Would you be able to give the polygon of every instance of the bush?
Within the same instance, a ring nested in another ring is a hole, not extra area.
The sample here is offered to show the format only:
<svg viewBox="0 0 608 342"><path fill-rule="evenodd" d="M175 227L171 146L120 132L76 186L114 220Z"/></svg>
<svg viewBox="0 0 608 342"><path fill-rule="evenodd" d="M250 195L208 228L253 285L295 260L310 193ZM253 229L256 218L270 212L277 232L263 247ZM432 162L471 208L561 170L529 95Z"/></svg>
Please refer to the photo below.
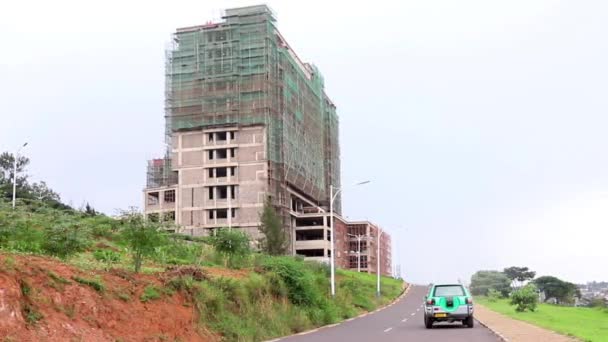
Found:
<svg viewBox="0 0 608 342"><path fill-rule="evenodd" d="M533 284L529 284L524 287L518 290L514 291L511 295L511 305L516 305L516 311L521 312L528 310L535 311L538 301L537 287Z"/></svg>
<svg viewBox="0 0 608 342"><path fill-rule="evenodd" d="M321 296L314 284L314 278L312 272L305 267L305 264L289 257L275 257L277 258L267 259L263 266L263 269L276 273L285 285L288 292L288 297L292 303L298 305L311 306L319 303Z"/></svg>
<svg viewBox="0 0 608 342"><path fill-rule="evenodd" d="M96 260L108 263L109 264L120 262L121 258L121 257L120 253L111 250L105 249L100 249L102 250L97 250L93 252L93 255Z"/></svg>
<svg viewBox="0 0 608 342"><path fill-rule="evenodd" d="M124 226L121 233L124 240L128 246L133 257L134 268L135 272L139 272L141 268L144 258L154 256L157 252L157 247L163 246L166 242L165 235L157 224L153 222L145 220L143 216L136 212L132 211L123 214L123 222Z"/></svg>
<svg viewBox="0 0 608 342"><path fill-rule="evenodd" d="M493 302L495 302L501 298L502 296L500 292L494 289L489 289L487 295L487 297L488 301Z"/></svg>
<svg viewBox="0 0 608 342"><path fill-rule="evenodd" d="M61 258L65 258L71 255L85 250L91 243L89 239L89 232L81 226L70 223L66 223L55 226L47 227L44 233L45 240L42 244L43 250L47 253Z"/></svg>
<svg viewBox="0 0 608 342"><path fill-rule="evenodd" d="M203 252L203 246L197 242L193 242L189 243L177 237L179 235L171 235L163 246L157 247L152 259L163 264L180 265L200 264Z"/></svg>

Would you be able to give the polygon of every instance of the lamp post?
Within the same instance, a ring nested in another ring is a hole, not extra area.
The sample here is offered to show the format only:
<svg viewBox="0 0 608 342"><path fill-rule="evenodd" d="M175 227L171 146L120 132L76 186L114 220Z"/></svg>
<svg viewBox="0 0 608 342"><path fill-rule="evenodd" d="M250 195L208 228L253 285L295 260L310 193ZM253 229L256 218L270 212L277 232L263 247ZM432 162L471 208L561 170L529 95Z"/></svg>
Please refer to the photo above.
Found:
<svg viewBox="0 0 608 342"><path fill-rule="evenodd" d="M334 297L335 295L335 249L334 247L335 243L334 224L334 220L333 203L337 196L342 190L342 188L337 188L330 184L330 232L331 236L330 251L330 276L331 296ZM365 181L354 184L356 186L366 184L370 182L369 180ZM334 194L334 189L338 190Z"/></svg>
<svg viewBox="0 0 608 342"><path fill-rule="evenodd" d="M28 143L26 141L17 151L14 157L14 161L13 186L12 206L13 209L15 209L16 199L16 186L17 166L17 162L19 158L19 154L22 148L26 147Z"/></svg>
<svg viewBox="0 0 608 342"><path fill-rule="evenodd" d="M353 237L357 239L357 253L358 259L357 268L357 272L361 272L361 244L360 244L363 239L366 238L366 235L362 235L346 234Z"/></svg>
<svg viewBox="0 0 608 342"><path fill-rule="evenodd" d="M377 297L380 297L380 246L381 236L383 232L383 230L379 227L378 226L378 230L377 249Z"/></svg>

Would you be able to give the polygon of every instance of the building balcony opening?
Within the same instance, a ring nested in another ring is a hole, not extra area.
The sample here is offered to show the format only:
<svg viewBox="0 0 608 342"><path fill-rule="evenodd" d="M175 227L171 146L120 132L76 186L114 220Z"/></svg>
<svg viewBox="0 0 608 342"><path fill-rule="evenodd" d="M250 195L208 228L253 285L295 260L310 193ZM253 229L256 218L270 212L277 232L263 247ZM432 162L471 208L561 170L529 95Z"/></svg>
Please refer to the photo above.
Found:
<svg viewBox="0 0 608 342"><path fill-rule="evenodd" d="M297 218L296 221L296 227L300 227L319 226L323 226L323 217L307 217L303 218Z"/></svg>
<svg viewBox="0 0 608 342"><path fill-rule="evenodd" d="M216 218L219 219L227 219L228 217L228 209L217 209L216 212Z"/></svg>
<svg viewBox="0 0 608 342"><path fill-rule="evenodd" d="M159 203L159 192L149 192L147 195L147 204L150 205L158 205Z"/></svg>
<svg viewBox="0 0 608 342"><path fill-rule="evenodd" d="M235 218L237 209L232 207L229 211L229 209L220 209L208 210L208 216L210 220L214 219L227 219L228 217L228 213L230 212L232 218Z"/></svg>
<svg viewBox="0 0 608 342"><path fill-rule="evenodd" d="M310 230L296 231L296 241L305 241L318 240L322 240L324 239L323 230L321 229L317 229L313 230Z"/></svg>
<svg viewBox="0 0 608 342"><path fill-rule="evenodd" d="M169 211L171 212L167 212L164 214L163 221L168 222L175 222L175 211Z"/></svg>
<svg viewBox="0 0 608 342"><path fill-rule="evenodd" d="M228 150L226 149L219 149L215 150L215 155L216 159L226 159L228 155Z"/></svg>
<svg viewBox="0 0 608 342"><path fill-rule="evenodd" d="M216 171L216 177L220 178L223 177L227 177L228 172L227 168L223 167L225 168L216 168L215 173Z"/></svg>
<svg viewBox="0 0 608 342"><path fill-rule="evenodd" d="M301 256L308 257L324 257L324 249L304 249L302 250L296 250L296 254Z"/></svg>
<svg viewBox="0 0 608 342"><path fill-rule="evenodd" d="M217 140L220 141L226 141L227 139L227 132L217 132L216 135Z"/></svg>
<svg viewBox="0 0 608 342"><path fill-rule="evenodd" d="M211 192L215 188L217 199L228 199L229 195L231 199L235 199L235 186L218 186L216 187L211 187L210 190Z"/></svg>

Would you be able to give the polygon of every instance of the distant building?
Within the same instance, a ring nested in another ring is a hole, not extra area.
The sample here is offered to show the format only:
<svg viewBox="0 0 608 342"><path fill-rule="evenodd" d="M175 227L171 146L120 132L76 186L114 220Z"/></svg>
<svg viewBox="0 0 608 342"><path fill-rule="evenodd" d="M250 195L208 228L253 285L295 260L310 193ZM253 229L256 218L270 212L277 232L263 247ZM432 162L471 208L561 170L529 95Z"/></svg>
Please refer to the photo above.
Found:
<svg viewBox="0 0 608 342"><path fill-rule="evenodd" d="M378 235L381 230L378 226L366 221L350 222L335 214L334 218L335 244L335 260L337 267L354 270L359 269L359 261L361 271L367 273L376 273L378 268ZM308 208L304 213L299 214L295 222L296 239L293 243L295 247L295 254L320 261L328 262L331 255L331 247L330 214L325 211ZM392 275L392 266L391 235L384 230L380 236L380 273L387 276ZM360 250L360 259L358 253Z"/></svg>

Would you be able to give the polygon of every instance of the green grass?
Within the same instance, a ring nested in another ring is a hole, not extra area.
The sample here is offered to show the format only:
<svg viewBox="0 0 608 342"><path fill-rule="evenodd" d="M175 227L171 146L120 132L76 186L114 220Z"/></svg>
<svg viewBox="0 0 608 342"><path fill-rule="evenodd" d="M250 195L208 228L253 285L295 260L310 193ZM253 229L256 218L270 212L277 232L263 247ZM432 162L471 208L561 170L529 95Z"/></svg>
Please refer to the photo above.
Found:
<svg viewBox="0 0 608 342"><path fill-rule="evenodd" d="M168 281L167 286L177 291L181 291L191 298L198 313L199 323L222 335L224 341L255 341L266 340L303 331L327 324L332 324L357 315L365 311L371 311L394 300L403 290L401 281L385 277L381 278L382 291L380 297L376 296L376 275L341 270L337 271L337 286L335 298L330 298L329 271L326 265L306 262L292 257L265 257L260 262L260 270L240 279L224 278L214 278L197 282L188 276L175 278Z"/></svg>
<svg viewBox="0 0 608 342"><path fill-rule="evenodd" d="M147 302L153 300L160 299L162 295L160 290L156 287L152 285L149 285L145 287L144 291L140 297L141 302Z"/></svg>
<svg viewBox="0 0 608 342"><path fill-rule="evenodd" d="M547 304L540 304L535 312L515 312L515 306L509 305L508 299L500 299L494 302L488 301L487 298L480 297L476 297L476 301L480 304L492 310L513 318L527 322L559 333L565 335L573 336L589 342L608 342L608 311L594 308L566 307Z"/></svg>
<svg viewBox="0 0 608 342"><path fill-rule="evenodd" d="M82 278L77 276L73 276L72 279L81 284L86 285L92 287L95 291L100 292L104 292L105 288L104 284L103 283L100 279L92 279Z"/></svg>

